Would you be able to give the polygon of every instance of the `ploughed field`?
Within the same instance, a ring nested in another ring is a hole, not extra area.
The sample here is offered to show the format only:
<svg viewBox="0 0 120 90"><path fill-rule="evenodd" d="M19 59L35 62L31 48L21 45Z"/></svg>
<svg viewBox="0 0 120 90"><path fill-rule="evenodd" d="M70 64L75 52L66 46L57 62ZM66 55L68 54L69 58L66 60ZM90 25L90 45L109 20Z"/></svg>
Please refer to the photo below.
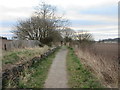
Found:
<svg viewBox="0 0 120 90"><path fill-rule="evenodd" d="M107 58L105 59L111 62L114 61L118 61L118 44L116 43L95 43L97 44L93 44L95 45L95 49L94 53L97 54L98 54L104 57L105 58Z"/></svg>

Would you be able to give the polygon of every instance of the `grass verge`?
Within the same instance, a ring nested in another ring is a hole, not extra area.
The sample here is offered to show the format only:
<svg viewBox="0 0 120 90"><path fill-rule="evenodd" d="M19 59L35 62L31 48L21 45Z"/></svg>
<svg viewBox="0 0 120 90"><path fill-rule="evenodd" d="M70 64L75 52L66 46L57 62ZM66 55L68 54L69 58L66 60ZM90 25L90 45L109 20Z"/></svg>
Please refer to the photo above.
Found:
<svg viewBox="0 0 120 90"><path fill-rule="evenodd" d="M71 48L69 48L69 51L67 57L67 63L68 77L68 84L70 87L71 88L102 88L101 84L98 82L96 78L94 78L94 76L82 65L80 61L74 53L74 50Z"/></svg>
<svg viewBox="0 0 120 90"><path fill-rule="evenodd" d="M55 57L55 56L59 49L57 49L56 52L55 52L46 58L44 59L42 59L42 61L38 63L27 69L23 72L22 73L19 80L18 86L12 86L15 84L13 82L9 82L9 86L6 88L15 88L13 87L22 88L44 88L44 84L48 74L48 72L53 60Z"/></svg>

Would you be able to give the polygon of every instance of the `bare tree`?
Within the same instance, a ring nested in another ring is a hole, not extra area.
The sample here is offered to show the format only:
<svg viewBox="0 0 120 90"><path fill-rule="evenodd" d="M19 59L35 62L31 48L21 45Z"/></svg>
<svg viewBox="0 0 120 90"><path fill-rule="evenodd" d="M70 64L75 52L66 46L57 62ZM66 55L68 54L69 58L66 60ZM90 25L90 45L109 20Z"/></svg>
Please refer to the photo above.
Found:
<svg viewBox="0 0 120 90"><path fill-rule="evenodd" d="M32 17L28 19L23 21L19 21L18 25L16 25L16 30L12 32L16 35L16 37L19 39L35 40L39 40L39 41L45 44L50 42L58 40L58 41L62 39L59 39L63 37L60 36L60 32L58 31L62 30L63 30L63 29L67 23L67 20L62 18L63 17L58 17L56 14L56 7L54 7L50 5L43 3L42 4L38 6L34 16L32 16ZM55 38L53 37L56 36ZM55 39L57 40L54 40Z"/></svg>
<svg viewBox="0 0 120 90"><path fill-rule="evenodd" d="M75 32L73 29L67 27L65 28L61 31L61 33L66 43L67 42L68 42L72 40Z"/></svg>
<svg viewBox="0 0 120 90"><path fill-rule="evenodd" d="M92 34L91 34L88 32L84 30L79 31L77 33L79 34L77 36L79 41L81 42L84 41L89 41L93 40L93 38Z"/></svg>
<svg viewBox="0 0 120 90"><path fill-rule="evenodd" d="M79 42L79 46L82 47L83 50L85 47L91 46L94 40L92 34L87 31L83 30L80 31L78 31L76 37L76 39L79 39L77 41Z"/></svg>

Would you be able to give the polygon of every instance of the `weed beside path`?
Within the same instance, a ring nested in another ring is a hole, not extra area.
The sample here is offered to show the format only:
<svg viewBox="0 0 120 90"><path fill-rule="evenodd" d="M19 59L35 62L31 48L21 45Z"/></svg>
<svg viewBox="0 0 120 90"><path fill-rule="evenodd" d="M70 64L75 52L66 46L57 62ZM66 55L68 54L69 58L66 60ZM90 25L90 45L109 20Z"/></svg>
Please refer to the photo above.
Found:
<svg viewBox="0 0 120 90"><path fill-rule="evenodd" d="M99 82L98 82L96 78L94 78L92 74L86 69L84 67L80 62L80 61L74 53L73 49L71 48L69 48L69 51L67 57L67 63L68 77L68 81L69 87L74 88L101 88L102 87Z"/></svg>

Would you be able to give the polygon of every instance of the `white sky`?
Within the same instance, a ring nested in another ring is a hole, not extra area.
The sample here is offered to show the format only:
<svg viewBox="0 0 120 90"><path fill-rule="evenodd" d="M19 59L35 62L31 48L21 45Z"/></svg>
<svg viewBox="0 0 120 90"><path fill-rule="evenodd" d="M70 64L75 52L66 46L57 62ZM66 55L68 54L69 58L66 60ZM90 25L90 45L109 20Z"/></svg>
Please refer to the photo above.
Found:
<svg viewBox="0 0 120 90"><path fill-rule="evenodd" d="M83 29L90 31L94 36L95 40L97 40L107 38L116 38L118 33L118 27L117 25L118 21L118 17L117 12L115 12L118 6L118 1L120 0L1 0L0 7L0 24L1 22L0 29L0 36L7 36L9 39L12 35L10 31L13 29L14 24L16 23L18 19L23 19L28 18L33 14L35 6L42 2L45 2L52 5L56 6L58 9L59 13L62 12L64 13L66 18L70 20L71 20L72 25L70 27L75 30L85 30ZM95 11L92 11L93 10ZM72 22L73 21L75 22ZM101 24L98 24L99 23Z"/></svg>

